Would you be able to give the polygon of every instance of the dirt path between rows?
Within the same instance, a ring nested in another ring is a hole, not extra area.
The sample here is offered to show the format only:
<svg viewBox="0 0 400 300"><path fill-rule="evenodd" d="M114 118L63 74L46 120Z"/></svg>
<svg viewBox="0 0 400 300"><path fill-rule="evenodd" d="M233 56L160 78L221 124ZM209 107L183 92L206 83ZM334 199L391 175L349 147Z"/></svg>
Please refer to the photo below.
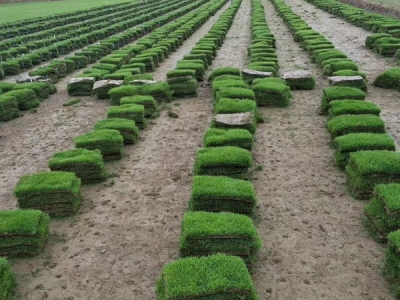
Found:
<svg viewBox="0 0 400 300"><path fill-rule="evenodd" d="M333 152L329 145L329 136L325 128L326 118L317 114L323 88L327 86L326 79L321 76L321 71L316 65L311 63L307 55L293 40L286 26L278 16L270 2L263 0L268 23L277 40L277 51L282 71L304 68L309 68L316 77L318 83L314 91L297 91L293 93L292 104L287 108L261 108L267 122L259 125L256 135L257 142L254 151L255 160L263 166L263 170L254 174L255 178L254 184L260 201L258 229L264 245L254 270L254 280L262 299L330 299L394 299L390 294L386 283L380 273L383 255L383 248L370 239L361 224L363 202L357 201L347 195L345 188L345 175L333 165ZM368 72L369 77L378 73L387 66L385 60L380 60L361 48L354 40L360 36L358 29L341 21L333 24L327 16L319 16L319 12L308 11L308 4L299 0L288 0L287 3L302 16L304 9L314 22L309 22L312 27L326 36L360 65L361 70ZM374 89L367 98L389 99L390 92Z"/></svg>

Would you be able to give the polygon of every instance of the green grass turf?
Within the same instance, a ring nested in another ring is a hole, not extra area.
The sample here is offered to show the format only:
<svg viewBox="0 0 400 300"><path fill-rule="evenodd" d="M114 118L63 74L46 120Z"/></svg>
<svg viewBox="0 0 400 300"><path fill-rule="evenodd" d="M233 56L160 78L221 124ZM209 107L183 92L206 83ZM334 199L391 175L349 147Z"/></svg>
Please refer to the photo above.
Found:
<svg viewBox="0 0 400 300"><path fill-rule="evenodd" d="M232 129L228 130L213 128L209 128L206 132L204 136L204 146L207 147L230 146L234 146L246 149L251 150L253 145L254 141L253 135L247 130L243 129Z"/></svg>
<svg viewBox="0 0 400 300"><path fill-rule="evenodd" d="M16 285L16 280L11 268L10 264L8 262L5 258L0 257L0 299L5 300L11 300L14 289Z"/></svg>
<svg viewBox="0 0 400 300"><path fill-rule="evenodd" d="M80 10L84 10L105 5L110 5L125 2L130 2L133 0L114 0L110 2L109 0L87 0L83 1L79 0L66 0L62 1L58 1L34 2L25 3L5 4L1 5L1 11L3 16L8 16L0 19L0 24L3 23L12 22L25 19L49 16L51 15L65 13Z"/></svg>

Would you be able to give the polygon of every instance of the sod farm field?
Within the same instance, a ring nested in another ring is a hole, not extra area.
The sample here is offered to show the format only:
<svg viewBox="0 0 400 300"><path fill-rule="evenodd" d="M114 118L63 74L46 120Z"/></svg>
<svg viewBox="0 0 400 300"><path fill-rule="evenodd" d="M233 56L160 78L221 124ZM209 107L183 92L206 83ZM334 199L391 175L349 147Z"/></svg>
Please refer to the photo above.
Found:
<svg viewBox="0 0 400 300"><path fill-rule="evenodd" d="M400 20L333 0L157 0L135 1L70 1L0 5L2 15L0 31L0 300L90 300L94 299L143 300L193 299L328 300L346 299L367 300L400 298L400 121Z"/></svg>

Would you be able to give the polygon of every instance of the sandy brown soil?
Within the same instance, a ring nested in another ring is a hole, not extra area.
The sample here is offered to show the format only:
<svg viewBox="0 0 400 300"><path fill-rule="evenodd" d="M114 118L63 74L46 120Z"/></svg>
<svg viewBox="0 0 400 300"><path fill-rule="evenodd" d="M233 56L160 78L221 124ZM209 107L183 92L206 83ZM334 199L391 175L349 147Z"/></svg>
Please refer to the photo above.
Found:
<svg viewBox="0 0 400 300"><path fill-rule="evenodd" d="M315 91L295 91L291 106L283 109L261 108L267 122L259 125L256 135L257 142L253 152L256 163L263 166L263 170L254 172L253 180L259 200L257 227L264 244L252 272L255 284L261 299L282 300L393 299L380 273L384 249L368 237L361 224L363 202L356 201L345 194L345 175L334 167L328 134L325 128L326 117L316 115L323 89L328 84L317 65L311 63L306 52L299 48L269 2L264 0L265 10L270 27L277 39L277 48L282 72L297 69L311 69L318 82ZM202 146L202 137L213 115L209 86L202 86L197 98L175 101L169 105L179 115L178 119L169 118L165 111L144 130L137 144L125 147L123 159L106 165L113 177L103 184L82 187L83 203L76 217L51 222L51 233L48 244L41 255L35 258L11 260L18 281L17 298L33 300L42 299L60 300L95 299L140 300L155 299L155 285L163 265L177 258L181 221L191 189L192 169L197 149ZM65 90L68 77L58 84L59 92L43 102L36 113L27 113L20 118L0 125L0 209L12 209L17 205L12 190L21 175L47 169L47 161L55 152L72 148L73 136L90 131L97 120L105 117L107 102L83 96L83 104L70 107L61 106L69 98ZM302 0L286 1L317 30L327 36L368 74L370 82L382 71L391 65L390 61L380 58L362 46L364 38L368 33L320 11ZM248 62L246 49L250 41L250 0L244 0L224 43L210 69L222 66L245 67ZM368 99L381 105L390 133L400 140L396 115L399 99L399 93L370 87ZM154 73L156 79L163 79L165 72L174 68L176 63L208 30L217 19L213 17Z"/></svg>

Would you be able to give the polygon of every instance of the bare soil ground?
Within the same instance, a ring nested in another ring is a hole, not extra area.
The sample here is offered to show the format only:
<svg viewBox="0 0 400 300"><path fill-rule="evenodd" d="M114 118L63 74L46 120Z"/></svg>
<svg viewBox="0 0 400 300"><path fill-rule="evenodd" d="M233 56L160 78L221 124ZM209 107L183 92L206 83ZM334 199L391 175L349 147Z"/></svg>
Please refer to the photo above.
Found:
<svg viewBox="0 0 400 300"><path fill-rule="evenodd" d="M312 70L318 82L315 91L295 91L291 106L283 109L261 108L266 122L259 125L256 135L256 145L253 153L256 163L263 166L262 171L254 171L253 180L259 200L257 226L264 245L252 272L255 284L261 299L282 300L393 299L380 273L384 248L371 240L363 229L361 221L363 203L346 196L345 175L334 166L327 132L325 126L326 118L317 114L323 88L328 85L319 68L310 62L307 54L294 42L282 20L277 16L272 5L264 0L267 21L276 37L281 72L303 68ZM202 137L213 115L210 88L204 84L197 98L175 101L169 105L179 115L178 119L169 118L164 110L141 134L140 141L134 145L125 147L122 160L107 164L107 171L115 175L103 184L82 187L83 199L82 205L76 217L52 221L49 241L42 254L34 258L12 260L12 266L18 281L17 298L33 300L44 299L59 300L96 299L139 300L155 299L155 285L163 265L177 258L181 222L191 190L192 171L196 150L202 146ZM65 91L68 77L58 84L59 92L43 102L36 113L27 113L22 117L0 125L0 209L13 209L17 203L12 191L21 175L47 170L47 161L55 152L73 148L72 140L76 135L90 131L96 121L105 117L108 101L98 101L91 97L82 97L82 104L69 107L61 105L70 98ZM287 0L288 4L317 30L329 38L367 73L370 82L382 71L392 65L391 61L380 58L362 46L367 32L330 16L301 0ZM250 41L250 0L244 0L224 43L210 69L222 66L245 67L247 63L247 47ZM400 142L400 131L396 113L400 106L398 92L369 87L368 100L379 104L390 133ZM165 72L174 68L176 63L208 30L218 18L213 17L154 73L156 79L163 79Z"/></svg>

